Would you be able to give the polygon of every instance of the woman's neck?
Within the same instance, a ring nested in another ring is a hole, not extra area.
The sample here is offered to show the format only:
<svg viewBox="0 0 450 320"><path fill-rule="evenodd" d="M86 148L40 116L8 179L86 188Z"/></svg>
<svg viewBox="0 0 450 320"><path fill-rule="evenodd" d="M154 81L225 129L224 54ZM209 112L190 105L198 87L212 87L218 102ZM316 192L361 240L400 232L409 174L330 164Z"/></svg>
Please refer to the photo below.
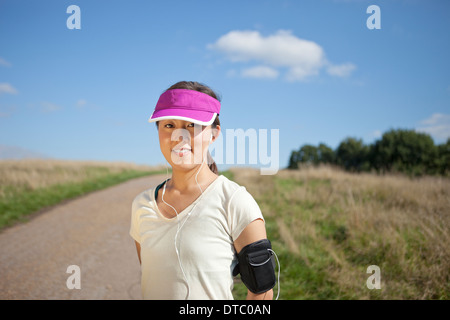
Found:
<svg viewBox="0 0 450 320"><path fill-rule="evenodd" d="M182 170L172 169L172 177L167 187L178 191L181 193L189 193L199 189L199 185L203 192L207 186L218 177L212 172L207 165L204 164L199 170L198 166L190 170Z"/></svg>

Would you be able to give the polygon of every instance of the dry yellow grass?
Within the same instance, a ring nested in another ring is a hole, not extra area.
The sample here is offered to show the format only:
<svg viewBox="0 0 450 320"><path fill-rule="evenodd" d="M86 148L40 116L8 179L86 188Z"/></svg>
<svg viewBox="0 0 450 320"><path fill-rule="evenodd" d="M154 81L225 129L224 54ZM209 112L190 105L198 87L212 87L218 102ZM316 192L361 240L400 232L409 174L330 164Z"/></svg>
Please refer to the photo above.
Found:
<svg viewBox="0 0 450 320"><path fill-rule="evenodd" d="M141 176L162 171L162 168L145 166L119 162L75 161L51 160L1 160L0 165L0 229L16 221L24 218L29 214L71 198Z"/></svg>
<svg viewBox="0 0 450 320"><path fill-rule="evenodd" d="M39 159L25 159L21 160L0 160L0 186L5 187L19 188L29 190L33 190L57 184L61 184L74 182L78 182L104 175L106 169L111 173L118 173L127 170L148 171L157 170L161 170L161 168L122 162L89 161L53 160ZM0 197L4 191L4 188L0 188Z"/></svg>
<svg viewBox="0 0 450 320"><path fill-rule="evenodd" d="M256 198L262 209L273 237L291 254L299 257L298 264L304 264L303 268L321 269L329 282L326 297L336 298L377 299L429 299L450 298L449 282L450 264L449 232L450 228L450 179L441 177L410 178L402 175L376 175L367 173L355 174L330 167L307 167L300 170L279 171L276 176L262 176L255 170L233 170L235 180L246 187ZM382 279L382 290L368 290L365 281L369 275L365 273L368 266L373 264L380 266ZM291 291L294 298L320 298L320 289L325 281L312 289L308 287ZM313 289L318 291L317 296L310 294ZM297 283L303 279L296 279Z"/></svg>

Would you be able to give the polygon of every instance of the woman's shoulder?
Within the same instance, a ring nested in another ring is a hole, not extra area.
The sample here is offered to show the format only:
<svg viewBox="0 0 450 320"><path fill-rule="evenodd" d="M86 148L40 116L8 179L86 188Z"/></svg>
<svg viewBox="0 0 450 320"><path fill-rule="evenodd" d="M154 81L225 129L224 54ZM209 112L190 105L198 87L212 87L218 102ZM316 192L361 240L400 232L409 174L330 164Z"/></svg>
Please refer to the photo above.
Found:
<svg viewBox="0 0 450 320"><path fill-rule="evenodd" d="M218 177L220 184L220 186L223 191L228 194L232 194L238 190L244 188L245 190L245 188L234 181L223 175L221 175Z"/></svg>
<svg viewBox="0 0 450 320"><path fill-rule="evenodd" d="M218 178L221 178L221 189L226 198L230 200L234 198L244 199L247 198L252 198L251 194L249 193L245 187L230 179L223 175L222 175Z"/></svg>
<svg viewBox="0 0 450 320"><path fill-rule="evenodd" d="M141 192L136 196L135 197L133 201L133 207L138 206L148 206L153 203L153 202L156 198L155 193L157 193L159 188L162 186L165 181L163 181L163 182L156 185Z"/></svg>

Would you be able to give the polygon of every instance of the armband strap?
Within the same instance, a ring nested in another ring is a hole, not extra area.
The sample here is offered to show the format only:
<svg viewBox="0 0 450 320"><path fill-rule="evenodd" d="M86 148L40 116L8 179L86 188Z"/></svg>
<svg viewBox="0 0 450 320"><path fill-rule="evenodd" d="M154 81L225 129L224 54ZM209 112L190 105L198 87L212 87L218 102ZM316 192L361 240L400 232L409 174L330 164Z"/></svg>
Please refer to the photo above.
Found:
<svg viewBox="0 0 450 320"><path fill-rule="evenodd" d="M244 247L237 256L238 258L238 264L234 269L232 274L235 276L240 273L241 275L241 279L248 289L255 294L263 293L271 289L275 286L276 281L274 267L275 269L275 261L273 252L271 249L271 244L269 240L263 239L250 244Z"/></svg>

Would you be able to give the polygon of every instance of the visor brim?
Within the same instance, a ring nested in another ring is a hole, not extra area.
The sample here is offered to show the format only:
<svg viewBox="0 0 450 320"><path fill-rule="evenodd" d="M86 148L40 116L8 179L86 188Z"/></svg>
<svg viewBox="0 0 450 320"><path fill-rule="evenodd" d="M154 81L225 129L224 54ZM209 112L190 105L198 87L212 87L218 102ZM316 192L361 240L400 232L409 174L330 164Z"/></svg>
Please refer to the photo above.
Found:
<svg viewBox="0 0 450 320"><path fill-rule="evenodd" d="M214 121L218 113L212 113L203 111L199 111L178 109L166 109L164 110L155 111L147 122L156 122L162 120L173 119L186 121L205 126L211 125Z"/></svg>

